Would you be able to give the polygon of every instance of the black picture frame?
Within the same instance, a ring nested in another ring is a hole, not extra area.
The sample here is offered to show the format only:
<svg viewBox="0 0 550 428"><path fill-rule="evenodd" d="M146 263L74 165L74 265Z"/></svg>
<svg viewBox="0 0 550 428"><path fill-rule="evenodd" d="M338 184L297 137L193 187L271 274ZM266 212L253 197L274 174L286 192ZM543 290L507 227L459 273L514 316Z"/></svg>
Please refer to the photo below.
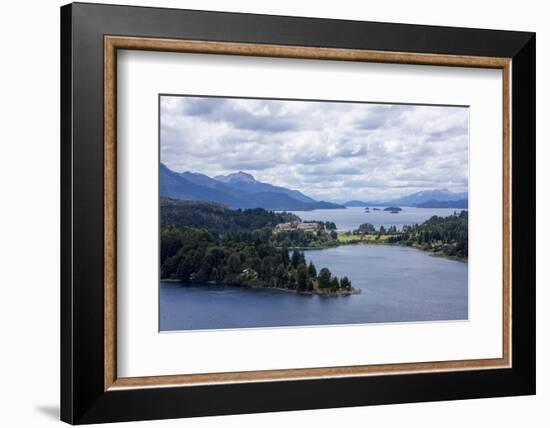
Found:
<svg viewBox="0 0 550 428"><path fill-rule="evenodd" d="M61 7L61 420L77 424L338 407L535 394L535 98L535 33L275 16L75 3ZM442 372L356 377L119 390L104 390L104 253L104 186L103 115L104 35L109 35L358 49L437 54L502 57L512 58L512 206L521 207L512 211L512 368Z"/></svg>

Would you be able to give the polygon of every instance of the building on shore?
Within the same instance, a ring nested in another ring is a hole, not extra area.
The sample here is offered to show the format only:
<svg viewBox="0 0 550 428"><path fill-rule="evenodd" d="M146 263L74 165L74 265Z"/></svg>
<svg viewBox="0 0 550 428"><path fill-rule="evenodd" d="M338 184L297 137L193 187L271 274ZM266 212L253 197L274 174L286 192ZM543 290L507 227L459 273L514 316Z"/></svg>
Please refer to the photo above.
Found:
<svg viewBox="0 0 550 428"><path fill-rule="evenodd" d="M320 227L319 223L315 222L309 222L291 221L293 222L282 223L278 224L275 228L276 231L298 230L302 230L306 232L313 232L317 231Z"/></svg>

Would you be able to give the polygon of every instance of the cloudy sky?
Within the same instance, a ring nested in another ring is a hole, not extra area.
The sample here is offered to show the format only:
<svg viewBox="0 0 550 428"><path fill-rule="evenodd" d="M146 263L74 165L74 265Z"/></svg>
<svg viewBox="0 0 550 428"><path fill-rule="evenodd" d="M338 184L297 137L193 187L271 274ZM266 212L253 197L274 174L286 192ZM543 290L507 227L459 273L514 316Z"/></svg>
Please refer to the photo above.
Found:
<svg viewBox="0 0 550 428"><path fill-rule="evenodd" d="M173 96L161 96L161 161L173 170L199 172L212 176L240 171L250 173L258 180L299 190L314 198L332 201L356 199L386 199L422 190L446 188L452 191L466 191L468 186L468 109L464 107L417 106L405 105L241 99Z"/></svg>

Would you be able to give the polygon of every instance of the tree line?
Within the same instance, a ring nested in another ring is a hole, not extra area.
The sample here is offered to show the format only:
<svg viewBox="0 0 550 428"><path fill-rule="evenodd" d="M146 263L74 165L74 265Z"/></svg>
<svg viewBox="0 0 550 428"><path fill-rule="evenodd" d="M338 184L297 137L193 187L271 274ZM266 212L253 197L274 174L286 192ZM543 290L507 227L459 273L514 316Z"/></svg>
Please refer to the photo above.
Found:
<svg viewBox="0 0 550 428"><path fill-rule="evenodd" d="M221 204L202 201L190 201L167 198L160 198L160 218L161 224L181 225L201 229L206 229L213 232L224 233L250 232L264 228L272 229L276 224L300 220L299 216L286 212L279 213L258 208L254 209L230 209Z"/></svg>

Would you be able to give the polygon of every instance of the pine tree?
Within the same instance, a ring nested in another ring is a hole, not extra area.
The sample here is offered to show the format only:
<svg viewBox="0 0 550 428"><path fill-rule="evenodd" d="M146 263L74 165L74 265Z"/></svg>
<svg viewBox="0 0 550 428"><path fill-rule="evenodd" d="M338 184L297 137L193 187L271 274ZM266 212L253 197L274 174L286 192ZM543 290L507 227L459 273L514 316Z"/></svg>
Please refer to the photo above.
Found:
<svg viewBox="0 0 550 428"><path fill-rule="evenodd" d="M302 264L305 264L305 258L304 254L298 251L299 250L294 250L292 254L291 261L292 266L295 268Z"/></svg>
<svg viewBox="0 0 550 428"><path fill-rule="evenodd" d="M288 265L290 261L288 251L288 249L286 245L284 245L281 250L281 254L283 263L285 267L288 266Z"/></svg>
<svg viewBox="0 0 550 428"><path fill-rule="evenodd" d="M330 286L331 277L331 273L329 269L327 268L322 268L319 273L318 280L319 288L324 289L329 288Z"/></svg>
<svg viewBox="0 0 550 428"><path fill-rule="evenodd" d="M345 276L341 278L340 283L340 288L344 289L345 290L349 290L351 287L351 282L347 276Z"/></svg>
<svg viewBox="0 0 550 428"><path fill-rule="evenodd" d="M284 288L288 286L289 279L288 276L288 272L286 268L282 264L277 267L276 274L276 284L278 287L282 287Z"/></svg>
<svg viewBox="0 0 550 428"><path fill-rule="evenodd" d="M311 260L308 267L308 273L311 278L315 278L317 276L317 272L316 268Z"/></svg>
<svg viewBox="0 0 550 428"><path fill-rule="evenodd" d="M307 269L305 265L306 264L300 264L298 267L296 274L297 284L298 289L301 290L307 290L308 273Z"/></svg>
<svg viewBox="0 0 550 428"><path fill-rule="evenodd" d="M235 253L234 253L229 257L228 264L228 268L231 273L239 273L242 271L242 267L241 260L239 254Z"/></svg>

